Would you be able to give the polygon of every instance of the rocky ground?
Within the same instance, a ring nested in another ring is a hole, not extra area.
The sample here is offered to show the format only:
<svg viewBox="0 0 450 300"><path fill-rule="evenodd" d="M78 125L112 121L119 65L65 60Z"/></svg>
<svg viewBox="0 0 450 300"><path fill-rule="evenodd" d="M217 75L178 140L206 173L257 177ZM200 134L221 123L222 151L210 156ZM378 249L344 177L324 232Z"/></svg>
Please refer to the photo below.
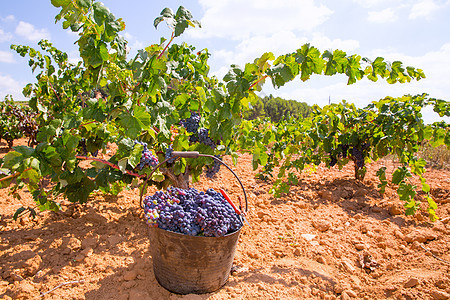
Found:
<svg viewBox="0 0 450 300"><path fill-rule="evenodd" d="M17 208L34 204L28 192L21 192L22 200L13 199L5 189L0 190L0 263L0 299L275 299L450 299L450 171L428 169L425 176L432 189L432 194L438 205L437 213L441 220L430 223L425 210L407 218L394 186L388 186L384 195L378 193L376 171L382 165L387 167L387 173L391 175L396 165L394 161L383 160L369 165L369 171L363 183L353 180L353 166L349 165L342 170L319 166L317 170L306 171L299 176L299 184L293 187L288 195L275 199L269 192L270 182L255 180L250 155L243 155L234 169L242 180L249 197L249 210L247 218L251 225L242 228L235 256L233 271L224 287L215 292L201 295L179 295L171 293L160 286L154 276L147 228L142 216L137 189L125 191L116 196L97 194L85 205L70 204L62 199L63 209L59 212L42 212L34 219L26 216L14 222L12 216ZM199 190L224 188L233 200L242 194L240 187L230 172L223 168L214 180L204 179L193 186ZM6 144L0 143L0 153L6 153ZM231 165L230 158L224 160Z"/></svg>

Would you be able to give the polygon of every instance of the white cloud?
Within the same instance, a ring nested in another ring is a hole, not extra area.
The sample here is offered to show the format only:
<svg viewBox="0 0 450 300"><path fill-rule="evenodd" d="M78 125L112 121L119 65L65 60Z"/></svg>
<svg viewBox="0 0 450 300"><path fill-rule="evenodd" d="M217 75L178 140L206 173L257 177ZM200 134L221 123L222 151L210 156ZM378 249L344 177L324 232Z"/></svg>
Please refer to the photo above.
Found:
<svg viewBox="0 0 450 300"><path fill-rule="evenodd" d="M358 40L351 40L331 39L329 38L320 33L314 33L310 39L309 40L311 45L315 46L317 48L322 51L329 49L336 50L334 49L339 49L348 52L353 51L359 48L360 45Z"/></svg>
<svg viewBox="0 0 450 300"><path fill-rule="evenodd" d="M17 27L16 28L16 34L27 39L27 40L34 41L38 41L42 39L50 39L50 33L45 29L37 29L31 24L26 22L20 21Z"/></svg>
<svg viewBox="0 0 450 300"><path fill-rule="evenodd" d="M244 40L238 44L233 49L214 51L212 54L212 58L219 61L221 66L233 64L243 65L248 62L252 62L255 58L259 57L266 52L272 52L276 55L292 52L303 44L307 42L307 39L303 37L298 37L293 33L289 31L281 31L268 37L259 35Z"/></svg>
<svg viewBox="0 0 450 300"><path fill-rule="evenodd" d="M420 1L412 6L409 16L409 19L416 19L422 17L426 18L430 18L433 12L437 11L440 7L432 0L422 0L424 1Z"/></svg>
<svg viewBox="0 0 450 300"><path fill-rule="evenodd" d="M2 29L0 27L0 43L3 42L8 41L12 39L12 34L8 32L6 32Z"/></svg>
<svg viewBox="0 0 450 300"><path fill-rule="evenodd" d="M15 17L12 15L8 15L7 17L1 18L0 19L2 22L11 22L15 20Z"/></svg>
<svg viewBox="0 0 450 300"><path fill-rule="evenodd" d="M68 53L68 62L76 65L77 63L78 65L78 62L82 61L82 60L79 54L79 51L72 51Z"/></svg>
<svg viewBox="0 0 450 300"><path fill-rule="evenodd" d="M4 99L6 95L10 94L13 95L14 100L25 100L24 96L22 94L22 90L24 85L17 81L9 75L6 75L0 74L0 100Z"/></svg>
<svg viewBox="0 0 450 300"><path fill-rule="evenodd" d="M129 51L133 57L135 54L136 56L137 50L143 49L145 47L144 43L140 41L134 36L128 32L125 32L123 35L125 39L126 39L128 43Z"/></svg>
<svg viewBox="0 0 450 300"><path fill-rule="evenodd" d="M368 14L368 21L375 23L386 23L395 22L398 18L393 9L391 8L386 8L386 9L379 11L369 11Z"/></svg>
<svg viewBox="0 0 450 300"><path fill-rule="evenodd" d="M268 36L283 31L310 31L325 22L333 13L330 9L323 5L316 4L314 0L281 0L277 1L269 0L250 0L246 1L234 0L213 1L207 0L199 0L200 4L206 12L201 20L202 26L202 30L188 31L191 36L199 38L208 38L215 37L230 38L236 40L241 40L251 36L260 35Z"/></svg>
<svg viewBox="0 0 450 300"><path fill-rule="evenodd" d="M369 7L373 7L388 3L392 3L392 0L354 0L354 2L355 2L362 6L367 8Z"/></svg>
<svg viewBox="0 0 450 300"><path fill-rule="evenodd" d="M13 63L15 62L14 58L13 53L5 51L0 51L0 62L5 63Z"/></svg>

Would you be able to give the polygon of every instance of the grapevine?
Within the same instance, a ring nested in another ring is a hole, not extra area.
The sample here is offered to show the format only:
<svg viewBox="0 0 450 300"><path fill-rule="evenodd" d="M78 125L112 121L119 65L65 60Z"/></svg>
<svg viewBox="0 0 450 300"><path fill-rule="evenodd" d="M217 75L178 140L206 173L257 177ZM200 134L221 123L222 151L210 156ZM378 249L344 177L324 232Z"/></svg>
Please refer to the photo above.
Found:
<svg viewBox="0 0 450 300"><path fill-rule="evenodd" d="M345 105L346 112L328 108L327 112L317 107L308 119L284 118L276 126L257 120L247 121L242 118L258 100L256 93L269 80L276 89L297 78L305 82L313 75L331 76L341 74L347 77L347 84L353 84L363 78L375 81L383 79L390 83L401 83L424 78L423 70L407 66L397 61L390 63L379 57L373 60L338 50L321 51L310 44L300 45L299 50L276 57L269 51L242 68L234 64L222 80L209 76L208 60L210 55L207 49L199 51L192 45L172 43L188 28L201 26L186 8L181 7L175 12L168 8L164 9L154 22L155 27L165 21L172 29L171 39L144 48L131 58L127 58L127 42L121 34L125 27L124 21L117 17L98 1L56 1L51 3L60 9L55 21L62 21L63 28L75 32L82 62L71 64L66 53L54 47L49 41L43 40L38 43L40 51L27 46L11 45L12 49L22 56L29 58L29 66L37 74L35 83L27 84L24 89L39 129L34 142L27 147L17 147L5 156L1 164L1 187L10 187L15 194L19 188L27 187L40 209L59 209L58 196L62 194L71 202L87 202L94 191L101 191L115 194L138 178L146 180L160 188L171 186L188 189L190 181L197 182L204 171L211 175L219 169L210 158L182 158L171 162L146 179L153 166L170 156L170 151L194 151L218 157L229 154L235 162L241 151L252 151L254 157L253 166L264 165L263 172L270 176L274 167L283 162L284 171L322 162L343 164L347 158L340 159L336 150L338 142L350 145L345 156L355 158L358 176L362 179L364 168L361 156L372 155L383 143L375 133L371 139L369 149L355 148L363 145L352 140L362 125L356 108ZM119 147L104 163L93 157L93 166L87 169L79 163L100 151L104 153L111 142ZM446 102L435 100L435 109L443 113L449 112ZM377 117L372 106L370 120L385 124L380 113ZM337 134L337 123L354 129ZM49 178L53 184L48 190L40 183ZM403 155L406 164L414 164L415 158ZM351 113L350 124L342 116ZM8 179L13 174L21 174L13 181ZM300 158L293 156L299 153L308 153ZM405 147L415 145L405 140ZM376 109L383 109L387 102ZM282 173L277 184L281 185ZM391 151L399 151L400 145Z"/></svg>
<svg viewBox="0 0 450 300"><path fill-rule="evenodd" d="M311 118L301 119L285 119L276 125L276 133L269 126L252 129L252 123L246 123L247 131L237 140L254 152L253 159L254 168L263 165L259 177L268 179L275 176L274 167L279 166L280 170L271 190L276 196L289 192L290 185L296 184L296 176L294 170L301 171L308 167L318 165L323 162L328 167L338 166L340 168L352 161L355 169L355 179L363 180L366 173L366 163L391 155L396 155L402 165L392 175L392 184L397 185L399 198L405 202L405 211L407 215L413 214L419 209L420 201L415 190L420 188L412 184L410 178L414 174L419 178L422 184L423 199L428 203L428 211L431 221L436 219L436 205L430 194L430 188L423 177L426 162L416 155L422 142L427 139L435 146L444 144L450 149L449 128L447 124L440 122L429 125L424 124L420 114L421 109L427 105L433 105L436 111L443 116L448 114L448 102L432 98L425 94L413 96L408 95L398 98L387 97L360 109L344 101L338 104L327 105L323 108L315 107ZM377 172L380 182L379 189L382 194L387 184L385 168L380 168ZM248 144L247 136L255 136L267 140L263 143ZM268 142L273 145L267 150L262 147ZM288 178L287 182L282 179Z"/></svg>

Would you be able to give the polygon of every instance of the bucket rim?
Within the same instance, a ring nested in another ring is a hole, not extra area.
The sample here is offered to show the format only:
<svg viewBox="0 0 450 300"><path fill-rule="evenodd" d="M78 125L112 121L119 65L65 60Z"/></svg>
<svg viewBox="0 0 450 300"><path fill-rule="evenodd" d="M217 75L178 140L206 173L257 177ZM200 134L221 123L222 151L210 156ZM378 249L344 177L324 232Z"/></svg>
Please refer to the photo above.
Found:
<svg viewBox="0 0 450 300"><path fill-rule="evenodd" d="M235 235L240 233L240 232L243 227L243 224L239 229L233 232L227 234L223 236L217 236L219 237L213 236L197 236L199 235L193 236L181 233L168 230L157 227L152 226L148 226L149 230L157 230L166 232L167 234L171 234L175 236L181 236L191 238L195 238L199 239L204 238L208 239L213 238L224 238Z"/></svg>

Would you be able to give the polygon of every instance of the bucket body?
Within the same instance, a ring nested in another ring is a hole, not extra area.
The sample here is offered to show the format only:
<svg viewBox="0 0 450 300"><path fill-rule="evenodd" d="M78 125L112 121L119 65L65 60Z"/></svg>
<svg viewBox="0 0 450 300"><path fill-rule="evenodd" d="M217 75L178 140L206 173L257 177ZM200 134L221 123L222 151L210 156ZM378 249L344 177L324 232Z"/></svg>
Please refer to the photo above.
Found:
<svg viewBox="0 0 450 300"><path fill-rule="evenodd" d="M222 237L214 237L192 236L186 235L165 230L155 227L150 227L149 231L150 237L150 247L153 260L153 267L155 276L160 285L172 292L179 294L188 294L192 293L199 294L212 292L217 290L223 286L227 281L230 273L235 252L240 232L240 230Z"/></svg>

